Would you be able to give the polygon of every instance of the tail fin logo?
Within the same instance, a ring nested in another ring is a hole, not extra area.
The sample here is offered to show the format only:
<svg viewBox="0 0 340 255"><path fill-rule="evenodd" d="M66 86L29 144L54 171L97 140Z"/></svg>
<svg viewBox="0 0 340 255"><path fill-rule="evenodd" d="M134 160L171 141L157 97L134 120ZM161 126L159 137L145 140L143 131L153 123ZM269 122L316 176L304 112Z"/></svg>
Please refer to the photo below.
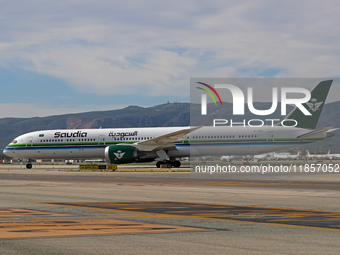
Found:
<svg viewBox="0 0 340 255"><path fill-rule="evenodd" d="M319 102L316 101L318 100L314 98L309 101L311 102L306 103L309 108L309 110L313 111L314 112L318 111L316 110L320 110L319 108L323 103L323 101Z"/></svg>

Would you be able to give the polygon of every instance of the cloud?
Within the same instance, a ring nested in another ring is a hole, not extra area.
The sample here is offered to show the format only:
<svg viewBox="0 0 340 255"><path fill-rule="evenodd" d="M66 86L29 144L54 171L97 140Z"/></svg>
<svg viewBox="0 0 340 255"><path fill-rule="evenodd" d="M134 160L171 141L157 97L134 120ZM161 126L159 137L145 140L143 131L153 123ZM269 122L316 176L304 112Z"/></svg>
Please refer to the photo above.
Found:
<svg viewBox="0 0 340 255"><path fill-rule="evenodd" d="M134 1L117 1L48 1L12 2L3 8L2 24L5 24L0 35L1 66L13 66L62 79L79 92L110 95L123 95L136 94L152 96L173 95L189 96L189 77L320 77L339 76L339 36L338 31L340 4L336 1L238 1Z"/></svg>
<svg viewBox="0 0 340 255"><path fill-rule="evenodd" d="M184 76L187 69L193 64L193 60L184 56L180 56L176 53L159 49L154 49L151 51L144 51L142 57L140 52L135 54L131 51L123 55L119 50L111 50L106 47L96 47L89 51L87 47L76 45L71 46L46 49L43 54L36 52L30 54L29 58L33 63L26 68L45 74L66 79L81 92L94 92L100 94L134 94L139 93L151 95L162 95L179 93L173 89L178 88L186 84L178 84L177 79Z"/></svg>

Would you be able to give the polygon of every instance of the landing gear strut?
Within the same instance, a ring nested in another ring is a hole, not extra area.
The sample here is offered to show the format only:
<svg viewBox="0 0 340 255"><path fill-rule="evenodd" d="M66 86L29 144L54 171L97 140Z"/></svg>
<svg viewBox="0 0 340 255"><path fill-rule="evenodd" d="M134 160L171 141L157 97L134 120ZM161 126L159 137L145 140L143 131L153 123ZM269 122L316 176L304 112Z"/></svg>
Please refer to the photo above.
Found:
<svg viewBox="0 0 340 255"><path fill-rule="evenodd" d="M165 160L163 161L158 161L156 164L157 168L160 168L162 164L163 165L167 165L168 168L175 167L175 168L179 168L181 166L181 162L177 160Z"/></svg>

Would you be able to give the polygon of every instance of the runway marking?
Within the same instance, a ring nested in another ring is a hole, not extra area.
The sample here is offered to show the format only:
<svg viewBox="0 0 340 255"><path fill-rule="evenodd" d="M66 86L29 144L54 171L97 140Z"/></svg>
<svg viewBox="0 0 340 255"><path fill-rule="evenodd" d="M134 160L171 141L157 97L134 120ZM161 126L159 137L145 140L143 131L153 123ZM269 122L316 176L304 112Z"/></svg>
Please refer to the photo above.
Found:
<svg viewBox="0 0 340 255"><path fill-rule="evenodd" d="M275 187L286 186L315 185L320 183L312 182L302 182L296 181L292 182L282 181L273 182L273 181L268 182L256 181L203 181L195 180L191 182L180 182L176 181L172 182L150 182L146 181L140 182L136 182L130 181L126 182L121 180L117 180L117 182L106 183L100 182L48 182L30 183L24 182L10 183L5 185L35 186L50 187L102 187L129 186L196 186L200 185L211 186L233 186L250 187L265 186L269 187L271 186ZM327 185L337 185L336 183L332 182Z"/></svg>
<svg viewBox="0 0 340 255"><path fill-rule="evenodd" d="M93 220L64 220L20 221L0 221L0 239L12 239L31 238L54 237L77 236L107 235L128 234L139 234L162 233L185 232L207 231L209 230L199 228L175 226L150 223L143 223L123 220L109 219Z"/></svg>
<svg viewBox="0 0 340 255"><path fill-rule="evenodd" d="M17 217L33 217L37 216L42 217L58 217L71 216L67 214L59 214L55 213L38 211L32 210L19 209L11 208L0 208L0 218Z"/></svg>
<svg viewBox="0 0 340 255"><path fill-rule="evenodd" d="M246 223L257 223L284 226L323 229L340 231L340 211L329 211L315 210L299 209L283 208L267 207L249 206L235 205L213 204L182 202L108 202L81 202L79 203L52 203L49 205L69 206L87 208L107 210L154 214L179 217L191 217L207 219L211 220L234 221Z"/></svg>
<svg viewBox="0 0 340 255"><path fill-rule="evenodd" d="M338 178L340 178L340 176L332 175L325 175L325 177Z"/></svg>

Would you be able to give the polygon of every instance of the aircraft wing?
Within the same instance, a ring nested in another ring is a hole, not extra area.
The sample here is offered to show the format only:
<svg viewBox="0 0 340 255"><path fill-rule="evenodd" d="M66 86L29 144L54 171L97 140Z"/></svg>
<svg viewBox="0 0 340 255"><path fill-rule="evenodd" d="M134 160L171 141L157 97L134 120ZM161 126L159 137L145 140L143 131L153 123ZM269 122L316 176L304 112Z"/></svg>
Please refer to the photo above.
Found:
<svg viewBox="0 0 340 255"><path fill-rule="evenodd" d="M197 127L193 128L188 128L173 132L164 135L145 141L140 142L136 144L135 143L135 147L141 151L149 152L162 149L174 147L173 143L177 141L178 139L191 132L195 130L200 128L201 127Z"/></svg>
<svg viewBox="0 0 340 255"><path fill-rule="evenodd" d="M330 133L330 132L336 130L336 127L335 129L332 127L325 127L327 128L323 128L316 130L314 130L310 132L308 132L299 136L296 137L301 139L308 138L318 137L322 136L325 133L327 133L327 138L329 134L330 136L335 135Z"/></svg>

